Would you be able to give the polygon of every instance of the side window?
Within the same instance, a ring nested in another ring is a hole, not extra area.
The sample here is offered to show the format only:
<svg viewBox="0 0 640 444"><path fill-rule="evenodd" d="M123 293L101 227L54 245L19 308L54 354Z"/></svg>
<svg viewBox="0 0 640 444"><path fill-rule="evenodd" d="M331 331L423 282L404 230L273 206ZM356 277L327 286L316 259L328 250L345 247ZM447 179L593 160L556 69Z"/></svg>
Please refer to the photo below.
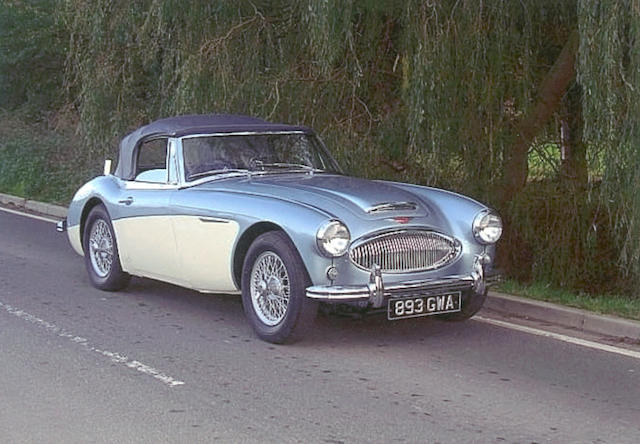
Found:
<svg viewBox="0 0 640 444"><path fill-rule="evenodd" d="M168 175L167 172L167 138L160 138L147 141L142 144L139 149L136 170L136 181L151 182L166 183Z"/></svg>

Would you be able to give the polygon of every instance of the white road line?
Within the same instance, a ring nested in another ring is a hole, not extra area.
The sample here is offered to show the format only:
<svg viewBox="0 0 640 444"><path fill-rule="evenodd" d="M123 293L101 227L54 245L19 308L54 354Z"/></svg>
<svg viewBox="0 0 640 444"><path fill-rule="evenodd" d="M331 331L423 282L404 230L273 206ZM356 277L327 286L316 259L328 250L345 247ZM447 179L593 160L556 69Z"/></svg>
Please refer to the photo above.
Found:
<svg viewBox="0 0 640 444"><path fill-rule="evenodd" d="M638 359L640 359L640 352L621 348L573 337L534 328L511 323L504 321L487 318L480 316L476 316L472 319L485 323L535 335L547 337L576 345L617 354Z"/></svg>
<svg viewBox="0 0 640 444"><path fill-rule="evenodd" d="M42 221L53 223L57 223L59 221L56 219L50 218L19 211L6 208L0 206L0 211L3 211L9 213L23 216Z"/></svg>
<svg viewBox="0 0 640 444"><path fill-rule="evenodd" d="M22 310L5 303L0 302L0 308L10 314L47 330L59 337L67 339L89 351L99 354L108 358L115 363L120 364L152 377L172 387L177 386L184 385L184 382L167 375L156 369L138 361L130 359L126 356L121 354L100 349L91 345L87 339L64 330L54 324L50 323Z"/></svg>

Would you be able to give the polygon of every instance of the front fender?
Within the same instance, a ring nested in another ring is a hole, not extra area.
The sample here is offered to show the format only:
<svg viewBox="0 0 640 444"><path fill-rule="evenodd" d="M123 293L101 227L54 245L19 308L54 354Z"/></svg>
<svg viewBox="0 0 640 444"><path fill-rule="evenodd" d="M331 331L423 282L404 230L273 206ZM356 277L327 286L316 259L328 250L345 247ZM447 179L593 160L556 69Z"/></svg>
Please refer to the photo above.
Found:
<svg viewBox="0 0 640 444"><path fill-rule="evenodd" d="M80 255L84 255L82 244L82 235L84 220L91 208L97 204L103 204L111 215L116 201L120 193L119 179L111 175L109 176L100 176L93 179L82 186L75 194L69 206L67 214L67 234L72 248Z"/></svg>
<svg viewBox="0 0 640 444"><path fill-rule="evenodd" d="M248 248L247 239L253 240L259 234L269 229L280 229L290 238L297 250L313 284L327 284L326 270L331 264L331 260L322 255L316 245L316 231L325 222L333 217L317 208L292 201L244 193L231 192L227 190L210 190L184 189L176 192L172 204L172 210L184 215L204 216L235 221L239 226L238 234L232 249L234 257L230 259L234 269L242 263L244 254Z"/></svg>

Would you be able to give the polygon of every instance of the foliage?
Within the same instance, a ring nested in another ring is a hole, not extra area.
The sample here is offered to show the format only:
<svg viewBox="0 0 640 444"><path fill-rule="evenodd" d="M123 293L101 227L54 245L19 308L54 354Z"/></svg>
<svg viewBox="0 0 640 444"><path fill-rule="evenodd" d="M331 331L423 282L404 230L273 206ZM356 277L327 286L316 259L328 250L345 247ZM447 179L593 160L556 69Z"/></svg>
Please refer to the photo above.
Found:
<svg viewBox="0 0 640 444"><path fill-rule="evenodd" d="M47 111L61 105L59 92L63 81L62 74L64 67L66 47L68 35L56 20L54 12L58 2L54 0L25 0L21 1L4 1L0 11L0 94L3 109L11 109L26 104L36 117L43 111Z"/></svg>
<svg viewBox="0 0 640 444"><path fill-rule="evenodd" d="M615 235L611 230L606 210L601 207L598 197L598 186L590 190L576 188L572 185L555 180L530 181L525 188L510 204L508 210L510 224L506 228L505 237L519 248L503 248L503 264L509 275L523 282L540 281L552 282L556 287L599 293L615 290L625 290L616 262ZM594 273L594 263L598 268Z"/></svg>
<svg viewBox="0 0 640 444"><path fill-rule="evenodd" d="M584 88L584 106L585 138L592 144L592 155L603 157L603 173L601 203L609 210L611 229L615 234L615 244L619 252L616 262L630 288L637 289L640 284L640 176L640 161L640 116L640 0L621 0L607 3L584 1L579 2L579 26L582 37L580 51L579 79Z"/></svg>
<svg viewBox="0 0 640 444"><path fill-rule="evenodd" d="M72 131L59 129L55 131L43 128L41 124L24 124L24 114L19 119L3 111L0 115L0 192L7 193L32 199L62 203L68 202L80 184L96 172L80 162L68 149L69 145L77 142Z"/></svg>

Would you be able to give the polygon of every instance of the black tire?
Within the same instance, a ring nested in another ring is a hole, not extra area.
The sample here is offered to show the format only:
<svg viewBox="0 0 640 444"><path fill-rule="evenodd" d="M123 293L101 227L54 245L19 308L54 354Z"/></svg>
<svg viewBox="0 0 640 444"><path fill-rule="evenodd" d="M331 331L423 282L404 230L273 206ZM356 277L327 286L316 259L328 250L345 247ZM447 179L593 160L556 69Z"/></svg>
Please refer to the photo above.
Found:
<svg viewBox="0 0 640 444"><path fill-rule="evenodd" d="M97 205L90 212L85 223L83 237L84 260L91 284L96 288L107 291L117 291L126 287L130 280L131 276L122 270L116 239L109 215L103 205ZM94 240L93 247L91 239L94 234Z"/></svg>
<svg viewBox="0 0 640 444"><path fill-rule="evenodd" d="M458 322L467 320L476 314L482 307L486 299L487 293L486 289L483 294L477 294L471 289L465 298L463 294L462 307L461 312L451 313L440 316L440 318L447 321Z"/></svg>
<svg viewBox="0 0 640 444"><path fill-rule="evenodd" d="M245 314L257 335L263 340L273 343L293 342L300 339L312 325L318 311L318 302L306 297L305 291L310 283L307 271L295 247L283 232L273 231L258 236L250 247L244 261L242 273L242 300Z"/></svg>

